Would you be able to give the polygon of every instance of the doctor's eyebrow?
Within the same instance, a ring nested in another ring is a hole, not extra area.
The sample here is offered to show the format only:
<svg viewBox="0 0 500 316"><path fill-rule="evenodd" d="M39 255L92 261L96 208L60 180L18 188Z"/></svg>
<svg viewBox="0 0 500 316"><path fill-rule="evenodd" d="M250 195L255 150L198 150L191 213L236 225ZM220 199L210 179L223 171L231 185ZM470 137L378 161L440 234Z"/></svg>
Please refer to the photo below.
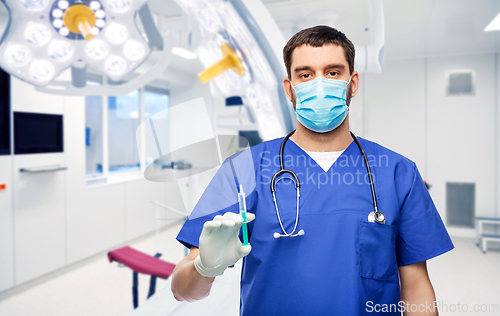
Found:
<svg viewBox="0 0 500 316"><path fill-rule="evenodd" d="M328 69L335 69L342 70L346 69L345 65L341 64L332 64L328 65L324 68L325 70Z"/></svg>
<svg viewBox="0 0 500 316"><path fill-rule="evenodd" d="M308 66L301 66L299 67L298 67L294 69L294 73L296 73L307 70L312 70L312 67Z"/></svg>
<svg viewBox="0 0 500 316"><path fill-rule="evenodd" d="M346 69L346 66L342 64L330 64L326 66L325 65L324 69L335 69L342 70ZM297 73L303 71L309 70L313 70L312 67L308 66L299 66L294 69L294 73Z"/></svg>

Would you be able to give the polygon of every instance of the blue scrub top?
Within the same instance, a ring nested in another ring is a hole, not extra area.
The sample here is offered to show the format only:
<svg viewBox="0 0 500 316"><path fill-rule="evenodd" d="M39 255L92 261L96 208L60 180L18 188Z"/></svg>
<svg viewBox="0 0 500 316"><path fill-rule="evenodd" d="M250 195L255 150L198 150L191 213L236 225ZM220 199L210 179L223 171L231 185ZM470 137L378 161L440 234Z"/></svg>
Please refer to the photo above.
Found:
<svg viewBox="0 0 500 316"><path fill-rule="evenodd" d="M398 267L428 260L454 248L450 238L414 162L378 144L359 138L368 158L372 171L379 210L386 215L386 225L367 222L368 214L374 209L366 168L360 151L354 140L327 172L292 141L288 141L284 150L284 168L294 170L300 181L300 212L297 230L303 229L306 235L295 237L273 238L275 232L282 233L277 217L270 189L270 180L279 167L278 156L282 138L266 142L251 148L255 171L256 187L247 197L247 209L257 216L249 226L250 242L253 250L244 259L242 269L240 315L374 315L375 307L391 310L383 315L400 315L397 309L400 298ZM278 183L276 193L280 216L287 232L291 232L295 223L296 211L296 192L293 183L287 178ZM238 204L222 210L212 209L212 214L187 221L176 238L187 247L197 246L204 222L228 211L238 213ZM223 195L217 173L204 194L214 201L218 194ZM199 207L208 207L199 203L193 212Z"/></svg>

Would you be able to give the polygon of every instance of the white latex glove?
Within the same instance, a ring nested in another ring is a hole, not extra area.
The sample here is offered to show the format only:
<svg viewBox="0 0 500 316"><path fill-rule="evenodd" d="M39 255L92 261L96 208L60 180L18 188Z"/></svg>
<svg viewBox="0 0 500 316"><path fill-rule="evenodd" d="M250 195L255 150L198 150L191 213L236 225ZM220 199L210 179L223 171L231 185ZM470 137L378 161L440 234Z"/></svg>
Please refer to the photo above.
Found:
<svg viewBox="0 0 500 316"><path fill-rule="evenodd" d="M218 215L211 221L206 221L199 239L199 253L194 262L195 267L199 274L206 277L213 277L222 275L226 268L236 263L241 258L249 254L251 250L251 245L243 246L239 239L239 230L243 222L242 215L231 212L227 212L223 216ZM246 212L247 222L250 222L255 219L255 214Z"/></svg>

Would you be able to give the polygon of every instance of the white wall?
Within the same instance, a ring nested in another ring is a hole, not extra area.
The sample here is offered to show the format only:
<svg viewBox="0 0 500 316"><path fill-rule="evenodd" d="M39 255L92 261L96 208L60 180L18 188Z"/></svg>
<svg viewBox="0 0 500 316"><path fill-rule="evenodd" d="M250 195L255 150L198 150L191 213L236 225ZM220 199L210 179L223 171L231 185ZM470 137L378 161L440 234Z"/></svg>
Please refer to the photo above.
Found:
<svg viewBox="0 0 500 316"><path fill-rule="evenodd" d="M493 54L483 54L485 55L434 58L428 60L428 145L429 181L434 183L435 202L438 207L444 210L446 206L445 189L445 181L460 182L476 182L476 215L491 217L495 214L495 199L494 195L495 179L495 162L494 158L495 140L495 117L494 88L495 71ZM445 73L457 69L473 69L476 73L476 92L474 96L446 97Z"/></svg>
<svg viewBox="0 0 500 316"><path fill-rule="evenodd" d="M66 136L65 141L68 169L66 173L67 179L66 221L67 233L67 262L72 263L97 253L111 248L118 244L145 234L154 230L155 226L154 207L149 200L155 200L165 203L167 194L167 186L163 183L154 183L140 179L136 180L87 187L85 183L85 102L83 98L74 97L65 99L65 118L68 123L65 127Z"/></svg>
<svg viewBox="0 0 500 316"><path fill-rule="evenodd" d="M149 232L155 228L155 207L149 200L155 200L163 204L168 204L166 193L166 183L160 183L144 180L140 181L129 182L125 184L124 192L125 194L125 229L126 239L131 239L136 238Z"/></svg>
<svg viewBox="0 0 500 316"><path fill-rule="evenodd" d="M496 201L496 210L495 217L500 217L500 92L499 94L500 88L500 54L496 52L495 57L496 70L495 83L496 83L495 90L496 119L495 123L496 133L496 151L495 160L497 163L495 172L496 174L496 191L495 195Z"/></svg>
<svg viewBox="0 0 500 316"><path fill-rule="evenodd" d="M6 190L0 192L0 291L2 291L13 286L14 284L14 246L13 223L13 211L12 202L13 192L12 169L12 156L0 156L0 183L6 183Z"/></svg>
<svg viewBox="0 0 500 316"><path fill-rule="evenodd" d="M432 186L430 192L442 217L446 222L446 182L474 182L476 186L476 216L498 216L499 203L495 195L500 194L499 187L500 177L495 172L499 167L500 162L495 153L499 146L499 121L498 100L495 100L498 66L495 62L495 53L475 55L451 56L387 61L382 74L366 74L365 93L364 136L404 155L416 162L422 175ZM472 96L446 96L446 74L451 70L473 69L476 73L476 93ZM472 231L456 230L452 229L452 233L470 236Z"/></svg>
<svg viewBox="0 0 500 316"><path fill-rule="evenodd" d="M14 156L14 206L15 222L14 226L15 236L16 285L52 271L65 265L65 227L64 222L65 210L64 206L65 196L65 176L63 171L30 174L18 172L21 168L38 167L56 165L64 166L64 154L20 155Z"/></svg>
<svg viewBox="0 0 500 316"><path fill-rule="evenodd" d="M365 92L364 134L367 138L404 155L415 161L422 175L426 174L425 155L425 77L425 62L423 59L394 61L387 61L382 74L365 74L365 88L361 87Z"/></svg>
<svg viewBox="0 0 500 316"><path fill-rule="evenodd" d="M153 231L156 226L154 208L149 200L155 200L170 205L167 197L180 203L180 209L184 209L179 191L167 192L167 183L154 183L137 178L100 185L86 186L85 177L85 99L81 97L65 97L39 93L31 86L12 77L11 111L64 114L64 153L33 155L0 156L0 183L7 183L7 191L0 191L0 292L106 250L107 251L127 241ZM55 164L66 166L66 171L41 174L26 174L18 172L20 168Z"/></svg>
<svg viewBox="0 0 500 316"><path fill-rule="evenodd" d="M366 80L366 74L359 74L359 87L357 95L351 99L349 107L349 112L348 116L350 129L354 134L360 136L365 134L364 117L366 114L365 108L366 86L365 84Z"/></svg>
<svg viewBox="0 0 500 316"><path fill-rule="evenodd" d="M124 220L124 190L122 184L91 187L87 188L85 182L85 146L81 145L85 143L85 104L83 98L75 97L67 99L65 117L65 144L68 167L66 173L67 185L66 216L67 238L67 259L69 264L109 248L125 240Z"/></svg>
<svg viewBox="0 0 500 316"><path fill-rule="evenodd" d="M65 195L65 176L63 171L34 174L20 173L21 168L39 167L55 165L65 166L65 153L54 153L52 154L34 154L14 155L12 169L13 175L14 203L14 217L15 281L17 285L52 271L65 265L65 229L64 222L65 211L64 207ZM64 114L63 98L35 92L33 87L15 78L11 78L11 108L13 112L33 112L57 114Z"/></svg>

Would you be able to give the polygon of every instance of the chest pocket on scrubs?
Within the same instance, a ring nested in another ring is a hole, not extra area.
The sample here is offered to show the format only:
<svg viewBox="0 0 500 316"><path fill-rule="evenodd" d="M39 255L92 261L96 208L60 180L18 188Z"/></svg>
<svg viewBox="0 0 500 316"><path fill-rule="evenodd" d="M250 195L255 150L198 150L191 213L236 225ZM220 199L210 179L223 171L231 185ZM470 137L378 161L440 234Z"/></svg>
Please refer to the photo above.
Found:
<svg viewBox="0 0 500 316"><path fill-rule="evenodd" d="M395 281L397 277L397 269L395 243L396 235L396 226L387 224L380 224L362 221L360 223L358 248L360 271L361 277L379 280Z"/></svg>

